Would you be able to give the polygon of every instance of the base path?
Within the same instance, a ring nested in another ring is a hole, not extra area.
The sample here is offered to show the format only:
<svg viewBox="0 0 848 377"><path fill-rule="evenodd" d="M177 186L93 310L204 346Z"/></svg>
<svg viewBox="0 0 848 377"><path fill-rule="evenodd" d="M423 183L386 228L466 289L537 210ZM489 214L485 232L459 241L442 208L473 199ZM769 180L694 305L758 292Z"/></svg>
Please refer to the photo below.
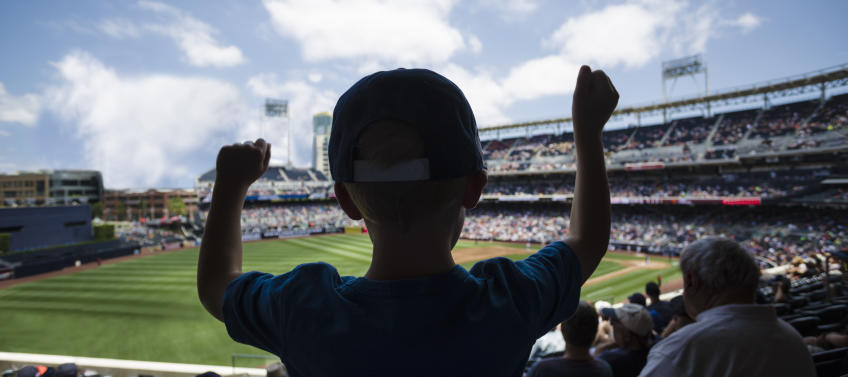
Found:
<svg viewBox="0 0 848 377"><path fill-rule="evenodd" d="M588 279L583 286L590 286L599 283L640 270L649 269L657 270L664 269L671 267L670 263L664 262L653 261L648 264L643 261L631 260L607 260L626 266L625 268L600 276Z"/></svg>

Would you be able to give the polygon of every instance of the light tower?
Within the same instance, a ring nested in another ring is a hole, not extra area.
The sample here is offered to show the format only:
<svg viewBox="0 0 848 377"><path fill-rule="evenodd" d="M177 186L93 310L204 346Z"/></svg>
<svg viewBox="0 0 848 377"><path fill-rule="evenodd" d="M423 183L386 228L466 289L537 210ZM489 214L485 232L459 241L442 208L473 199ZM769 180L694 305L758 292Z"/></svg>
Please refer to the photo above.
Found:
<svg viewBox="0 0 848 377"><path fill-rule="evenodd" d="M288 103L286 100L266 98L264 109L264 116L268 118L286 118L288 136L287 137L288 144L287 147L287 153L288 165L291 166L291 125L289 121L288 107ZM263 123L262 135L264 138L264 121Z"/></svg>
<svg viewBox="0 0 848 377"><path fill-rule="evenodd" d="M678 77L690 76L700 93L701 89L696 76L703 73L704 79L704 84L703 97L709 96L708 71L707 65L701 54L691 56L662 62L662 88L663 102L667 103ZM706 113L707 118L710 114L710 106L707 102ZM664 122L667 122L667 117L666 110L663 111ZM667 81L671 81L670 88L667 89Z"/></svg>

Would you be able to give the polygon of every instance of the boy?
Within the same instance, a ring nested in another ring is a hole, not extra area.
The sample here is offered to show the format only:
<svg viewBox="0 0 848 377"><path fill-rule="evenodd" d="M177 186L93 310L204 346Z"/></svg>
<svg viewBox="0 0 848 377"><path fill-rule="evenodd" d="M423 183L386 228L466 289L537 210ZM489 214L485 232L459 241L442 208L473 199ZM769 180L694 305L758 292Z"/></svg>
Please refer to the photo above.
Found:
<svg viewBox="0 0 848 377"><path fill-rule="evenodd" d="M292 376L375 375L441 375L520 376L534 340L575 312L581 286L604 256L609 238L609 193L604 164L601 130L617 104L618 94L605 74L585 66L580 70L574 95L573 111L578 167L569 236L564 242L555 242L519 263L501 257L479 262L469 272L454 263L450 253L460 235L466 210L475 207L487 180L474 115L462 92L450 81L434 72L420 69L379 72L363 78L342 95L335 108L329 148L331 171L339 204L350 218L365 220L373 245L372 263L364 277L339 276L334 267L324 263L304 264L279 277L257 272L241 273L240 212L248 186L267 169L271 147L263 140L223 147L218 155L216 182L198 263L198 292L205 309L225 323L232 339L278 354Z"/></svg>

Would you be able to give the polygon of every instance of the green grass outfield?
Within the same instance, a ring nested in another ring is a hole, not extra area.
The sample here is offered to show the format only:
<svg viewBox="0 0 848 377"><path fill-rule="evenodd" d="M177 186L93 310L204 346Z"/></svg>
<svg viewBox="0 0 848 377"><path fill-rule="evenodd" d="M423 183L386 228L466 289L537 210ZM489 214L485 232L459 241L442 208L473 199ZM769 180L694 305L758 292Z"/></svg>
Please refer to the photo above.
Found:
<svg viewBox="0 0 848 377"><path fill-rule="evenodd" d="M194 248L109 264L90 270L22 284L0 290L0 351L50 354L218 365L229 365L232 353L260 354L259 350L236 343L229 338L223 325L207 314L200 304L196 294L195 275L198 250ZM335 235L245 244L244 271L259 270L280 274L303 262L322 261L335 265L343 275L363 275L370 264L370 240L365 235ZM611 299L619 300L633 292L642 290L645 282L661 274L667 282L680 274L671 269L637 271L583 289L583 297L590 300ZM615 259L641 258L624 255L608 255L593 276L600 276L623 268ZM478 247L493 245L523 249L525 245L460 241L456 248ZM515 260L526 257L517 250L516 254L507 256ZM468 268L473 262L462 264Z"/></svg>

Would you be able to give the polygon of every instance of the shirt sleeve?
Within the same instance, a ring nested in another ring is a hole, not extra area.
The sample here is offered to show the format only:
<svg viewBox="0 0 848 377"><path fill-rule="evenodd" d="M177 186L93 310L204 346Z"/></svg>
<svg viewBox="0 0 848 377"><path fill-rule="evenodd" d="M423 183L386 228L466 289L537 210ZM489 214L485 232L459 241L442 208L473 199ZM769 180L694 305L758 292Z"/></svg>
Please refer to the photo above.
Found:
<svg viewBox="0 0 848 377"><path fill-rule="evenodd" d="M640 377L647 376L666 376L671 377L682 376L689 376L678 369L674 360L663 353L653 351L649 353L646 364L643 368L639 375Z"/></svg>
<svg viewBox="0 0 848 377"><path fill-rule="evenodd" d="M476 263L470 272L473 275L491 280L493 284L490 289L503 290L504 297L511 299L517 310L527 321L533 331L533 340L538 339L555 326L573 314L576 309L580 295L581 277L579 261L570 247L562 242L554 242L524 260L514 262L506 258L496 258Z"/></svg>
<svg viewBox="0 0 848 377"><path fill-rule="evenodd" d="M287 274L274 277L270 274L254 271L242 275L229 283L225 292L222 309L225 325L230 336L235 341L257 347L271 353L277 354L280 350L282 337L278 330L282 328L281 324L285 321L284 313L276 303L284 301L282 288L286 286Z"/></svg>
<svg viewBox="0 0 848 377"><path fill-rule="evenodd" d="M276 276L255 271L244 274L229 283L225 292L222 309L225 325L232 340L259 348L279 356L284 353L286 320L288 320L288 309L293 306L297 306L298 294L305 291L316 292L321 291L324 282L338 279L324 279L325 275L339 277L333 267L324 263L310 263L298 266L288 273Z"/></svg>

